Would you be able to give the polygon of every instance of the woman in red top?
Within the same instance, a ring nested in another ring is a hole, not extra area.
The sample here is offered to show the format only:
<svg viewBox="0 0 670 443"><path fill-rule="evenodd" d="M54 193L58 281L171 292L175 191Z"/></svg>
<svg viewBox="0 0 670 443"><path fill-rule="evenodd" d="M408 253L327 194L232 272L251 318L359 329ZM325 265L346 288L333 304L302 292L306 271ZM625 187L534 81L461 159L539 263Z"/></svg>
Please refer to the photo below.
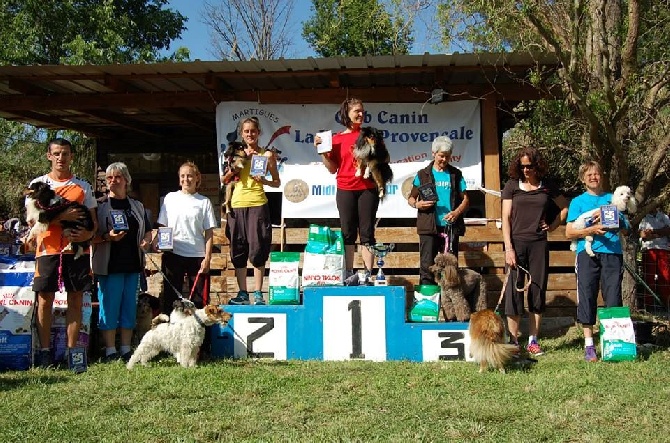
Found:
<svg viewBox="0 0 670 443"><path fill-rule="evenodd" d="M361 126L364 121L365 112L362 100L355 98L349 98L343 102L338 113L340 122L347 129L337 134L333 135L331 152L321 154L323 164L331 174L336 174L337 191L336 200L345 247L345 263L348 277L353 274L353 268L356 239L360 235L360 245L375 245L374 231L376 214L379 203L379 198L375 183L370 179L365 179L361 176L356 176L356 169L353 154L354 145L359 135ZM360 251L365 266L368 271L372 270L374 261L372 253L365 247ZM316 147L321 142L321 138L317 136L314 143Z"/></svg>

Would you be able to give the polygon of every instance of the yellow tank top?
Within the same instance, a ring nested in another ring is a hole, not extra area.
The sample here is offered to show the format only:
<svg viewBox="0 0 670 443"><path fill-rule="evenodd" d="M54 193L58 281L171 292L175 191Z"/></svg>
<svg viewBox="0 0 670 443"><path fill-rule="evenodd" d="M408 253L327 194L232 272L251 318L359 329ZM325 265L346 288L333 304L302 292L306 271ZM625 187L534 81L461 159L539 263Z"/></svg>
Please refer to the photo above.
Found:
<svg viewBox="0 0 670 443"><path fill-rule="evenodd" d="M240 178L235 185L231 200L231 206L234 208L242 208L262 206L268 202L268 200L262 184L254 180L250 175L251 160L248 160L240 172ZM259 153L259 155L265 155L266 152L263 148Z"/></svg>

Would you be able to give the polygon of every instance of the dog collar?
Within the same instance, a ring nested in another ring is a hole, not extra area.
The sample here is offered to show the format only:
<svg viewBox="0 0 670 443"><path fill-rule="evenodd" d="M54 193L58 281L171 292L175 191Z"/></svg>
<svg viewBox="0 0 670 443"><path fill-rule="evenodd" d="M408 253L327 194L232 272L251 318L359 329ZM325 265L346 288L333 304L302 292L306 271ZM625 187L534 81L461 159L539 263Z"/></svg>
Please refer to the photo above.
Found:
<svg viewBox="0 0 670 443"><path fill-rule="evenodd" d="M198 324L204 328L206 328L206 326L202 319L199 318L197 314L197 313L194 312L193 315Z"/></svg>

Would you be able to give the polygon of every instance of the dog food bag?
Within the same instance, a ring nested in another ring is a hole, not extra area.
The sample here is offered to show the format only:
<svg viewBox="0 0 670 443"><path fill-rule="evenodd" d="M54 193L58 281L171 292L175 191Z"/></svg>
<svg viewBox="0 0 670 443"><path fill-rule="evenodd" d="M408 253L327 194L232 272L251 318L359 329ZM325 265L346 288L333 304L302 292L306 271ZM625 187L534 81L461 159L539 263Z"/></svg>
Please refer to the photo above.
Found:
<svg viewBox="0 0 670 443"><path fill-rule="evenodd" d="M65 356L67 345L66 330L67 326L66 319L66 313L68 308L67 301L67 293L64 291L58 291L55 295L53 310L53 319L51 331L51 341L52 359L54 363L65 361ZM91 323L92 309L92 296L91 292L84 292L82 296L82 318L79 336L77 342L78 347L88 348Z"/></svg>
<svg viewBox="0 0 670 443"><path fill-rule="evenodd" d="M32 320L35 303L35 295L31 288L34 272L34 261L24 261L18 260L14 257L0 257L0 370L28 370L32 363Z"/></svg>
<svg viewBox="0 0 670 443"><path fill-rule="evenodd" d="M637 356L635 335L629 307L611 307L609 308L598 308L601 355L603 361L620 361L635 360Z"/></svg>
<svg viewBox="0 0 670 443"><path fill-rule="evenodd" d="M269 304L273 305L292 304L300 304L299 281L299 270L300 252L272 252L270 256L269 283Z"/></svg>
<svg viewBox="0 0 670 443"><path fill-rule="evenodd" d="M440 292L440 287L436 285L417 285L414 289L414 301L410 311L409 318L411 322L437 322L439 314Z"/></svg>
<svg viewBox="0 0 670 443"><path fill-rule="evenodd" d="M332 231L329 227L314 225L310 225L309 230L308 239L305 250L303 267L302 282L302 287L312 286L343 285L344 281L345 268L344 259L344 244L341 231Z"/></svg>

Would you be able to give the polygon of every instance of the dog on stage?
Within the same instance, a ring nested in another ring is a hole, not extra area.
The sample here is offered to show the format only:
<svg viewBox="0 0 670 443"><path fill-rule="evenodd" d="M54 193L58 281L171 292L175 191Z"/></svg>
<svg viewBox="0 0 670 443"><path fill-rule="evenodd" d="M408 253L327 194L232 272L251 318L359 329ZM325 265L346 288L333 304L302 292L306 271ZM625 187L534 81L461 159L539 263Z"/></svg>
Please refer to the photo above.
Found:
<svg viewBox="0 0 670 443"><path fill-rule="evenodd" d="M434 275L436 281L441 289L441 298L440 321L447 321L457 320L461 322L468 321L473 311L485 310L487 306L486 283L479 272L465 268L459 270L456 256L450 253L438 253L434 260L434 264L429 268Z"/></svg>
<svg viewBox="0 0 670 443"><path fill-rule="evenodd" d="M179 320L173 323L169 320L157 325L146 333L127 364L129 370L133 368L138 362L145 365L162 350L174 355L178 363L183 367L187 368L196 366L199 349L204 340L206 327L218 323L226 324L232 316L216 305L208 305L203 308L195 310L192 315L179 314ZM168 317L161 313L161 316Z"/></svg>
<svg viewBox="0 0 670 443"><path fill-rule="evenodd" d="M637 211L637 203L630 188L627 186L619 186L614 191L612 195L612 204L622 213L633 213ZM581 214L573 223L573 227L576 229L582 229L593 224L593 218L599 214L600 209L594 209ZM585 250L589 256L593 257L595 254L592 249L593 236L589 235L585 237ZM570 250L576 251L577 247L577 240L573 240L570 246Z"/></svg>
<svg viewBox="0 0 670 443"><path fill-rule="evenodd" d="M505 326L502 318L491 309L485 309L471 314L469 327L470 343L470 353L474 360L480 363L479 373L485 372L489 366L496 368L502 373L505 373L505 365L518 350L514 344L504 344Z"/></svg>
<svg viewBox="0 0 670 443"><path fill-rule="evenodd" d="M79 203L70 201L60 196L51 188L49 184L41 182L34 182L24 193L27 199L26 212L26 220L32 225L27 237L27 241L32 241L36 239L39 234L47 231L50 222L63 212L72 207L78 208L83 215L79 220L75 221L62 220L60 223L63 228L65 234L74 229L80 229L91 231L94 227L94 223L89 209L85 206ZM85 249L90 245L90 241L71 243L70 247L75 253L75 260L82 256Z"/></svg>
<svg viewBox="0 0 670 443"><path fill-rule="evenodd" d="M248 158L248 156L245 150L246 144L238 141L234 141L229 143L228 147L224 153L224 157L226 160L226 171L233 171L234 173L233 178L228 181L225 185L224 200L223 205L226 213L232 212L231 204L232 193L235 185L239 179L239 174Z"/></svg>
<svg viewBox="0 0 670 443"><path fill-rule="evenodd" d="M376 185L379 192L379 198L384 199L386 192L385 186L393 179L393 173L389 164L390 160L390 156L383 139L382 132L375 128L371 127L363 127L357 140L353 152L356 163L356 171L355 175L358 177L362 176L367 179L371 176Z"/></svg>

